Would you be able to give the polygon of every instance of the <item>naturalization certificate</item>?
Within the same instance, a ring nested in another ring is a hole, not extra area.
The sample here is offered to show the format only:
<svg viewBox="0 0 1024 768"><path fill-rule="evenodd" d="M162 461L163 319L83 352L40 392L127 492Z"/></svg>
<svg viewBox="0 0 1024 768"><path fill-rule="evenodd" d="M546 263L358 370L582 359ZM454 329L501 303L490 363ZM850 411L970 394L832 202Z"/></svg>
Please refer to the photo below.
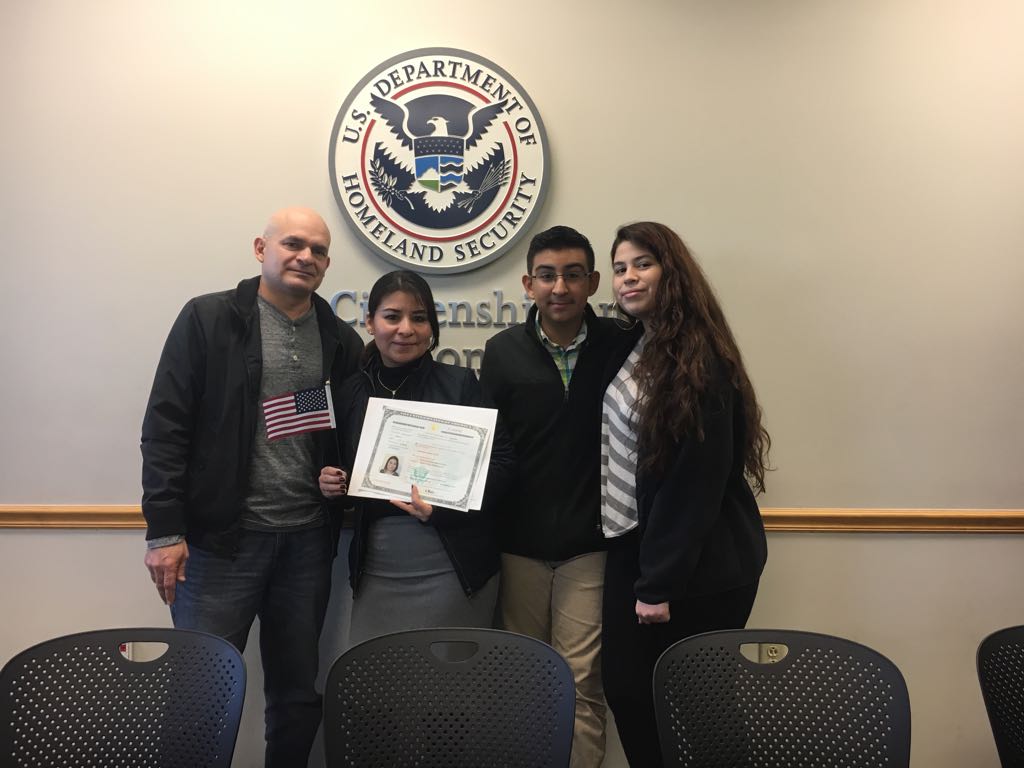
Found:
<svg viewBox="0 0 1024 768"><path fill-rule="evenodd" d="M411 501L411 486L416 485L423 500L433 505L467 511L481 507L498 411L494 409L370 397L347 493L353 496Z"/></svg>

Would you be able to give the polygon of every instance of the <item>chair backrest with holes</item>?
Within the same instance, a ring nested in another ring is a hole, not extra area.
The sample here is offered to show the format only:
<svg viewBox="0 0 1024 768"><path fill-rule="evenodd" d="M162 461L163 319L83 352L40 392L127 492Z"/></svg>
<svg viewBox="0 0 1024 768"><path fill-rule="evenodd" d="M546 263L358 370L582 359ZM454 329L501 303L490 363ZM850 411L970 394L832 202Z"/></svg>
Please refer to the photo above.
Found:
<svg viewBox="0 0 1024 768"><path fill-rule="evenodd" d="M575 702L574 682L567 663L553 648L535 639L504 631L484 629L423 629L390 634L364 642L342 655L330 669L324 693L324 732L328 766L352 766L356 768L400 768L410 766L457 768L486 768L490 766L541 768L567 766L571 749Z"/></svg>
<svg viewBox="0 0 1024 768"><path fill-rule="evenodd" d="M990 635L981 642L977 655L977 670L985 704L1002 766L1006 768L1024 768L1024 626L1016 626L1000 630Z"/></svg>
<svg viewBox="0 0 1024 768"><path fill-rule="evenodd" d="M653 681L659 736L666 765L709 768L826 766L906 768L909 764L910 740L909 698L903 676L891 661L868 647L834 636L787 630L750 630L711 632L687 638L670 647L657 662Z"/></svg>
<svg viewBox="0 0 1024 768"><path fill-rule="evenodd" d="M231 763L245 691L245 666L240 654L229 642L205 633L170 629L112 629L80 633L50 640L23 651L8 662L0 673L0 765L16 765L22 768L65 766L130 766L134 768L227 768ZM130 660L125 650L141 644L161 644L159 657L143 661Z"/></svg>

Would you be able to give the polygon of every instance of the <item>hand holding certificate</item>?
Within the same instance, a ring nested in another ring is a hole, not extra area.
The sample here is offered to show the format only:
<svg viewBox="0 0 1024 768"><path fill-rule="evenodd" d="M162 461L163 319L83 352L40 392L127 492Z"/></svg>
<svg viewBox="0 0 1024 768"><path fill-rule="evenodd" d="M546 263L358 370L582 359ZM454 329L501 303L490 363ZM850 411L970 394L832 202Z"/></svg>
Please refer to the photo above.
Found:
<svg viewBox="0 0 1024 768"><path fill-rule="evenodd" d="M491 409L424 402L370 398L366 412L348 491L353 496L412 501L411 486L416 485L422 500L430 504L466 511L481 507L498 411Z"/></svg>

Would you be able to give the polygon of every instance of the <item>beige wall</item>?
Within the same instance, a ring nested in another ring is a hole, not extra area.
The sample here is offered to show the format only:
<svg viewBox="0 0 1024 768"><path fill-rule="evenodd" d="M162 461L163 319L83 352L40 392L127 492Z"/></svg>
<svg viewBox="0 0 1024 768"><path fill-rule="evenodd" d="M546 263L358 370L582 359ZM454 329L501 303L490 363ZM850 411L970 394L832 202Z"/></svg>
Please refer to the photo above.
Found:
<svg viewBox="0 0 1024 768"><path fill-rule="evenodd" d="M249 244L272 208L298 201L323 210L334 232L333 263L322 291L365 290L387 266L356 243L334 205L327 173L328 138L338 106L363 73L392 54L427 45L466 48L492 59L519 80L539 107L551 141L552 184L539 226L566 222L590 233L603 258L616 224L643 216L676 226L702 260L726 307L764 405L775 446L767 506L1022 507L1024 445L1024 311L1017 295L1024 284L1024 143L1024 7L1013 0L818 2L524 2L440 14L424 3L153 3L44 1L0 6L2 294L0 404L0 503L135 503L139 495L138 426L160 345L179 306L194 293L223 288L256 271ZM772 557L753 621L835 631L878 646L907 671L915 713L915 764L923 766L995 765L970 666L974 644L990 628L1022 621L1023 539L963 536L772 535ZM42 637L100 624L164 622L141 567L138 533L4 532L0 534L1 658ZM433 284L441 300L518 294L522 247L490 267ZM444 344L481 346L485 332L445 330Z"/></svg>

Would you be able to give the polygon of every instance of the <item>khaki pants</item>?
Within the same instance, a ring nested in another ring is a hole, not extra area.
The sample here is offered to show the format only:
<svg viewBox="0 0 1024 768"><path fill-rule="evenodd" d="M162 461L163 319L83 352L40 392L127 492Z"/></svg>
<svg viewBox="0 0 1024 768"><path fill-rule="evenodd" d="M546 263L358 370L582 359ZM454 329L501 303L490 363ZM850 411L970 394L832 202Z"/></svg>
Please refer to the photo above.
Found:
<svg viewBox="0 0 1024 768"><path fill-rule="evenodd" d="M576 706L571 768L598 768L604 760L606 707L601 678L601 625L604 572L606 556L603 551L579 556L566 561L552 562L503 554L499 607L502 624L505 629L534 637L550 644L567 660L574 676L576 688Z"/></svg>

